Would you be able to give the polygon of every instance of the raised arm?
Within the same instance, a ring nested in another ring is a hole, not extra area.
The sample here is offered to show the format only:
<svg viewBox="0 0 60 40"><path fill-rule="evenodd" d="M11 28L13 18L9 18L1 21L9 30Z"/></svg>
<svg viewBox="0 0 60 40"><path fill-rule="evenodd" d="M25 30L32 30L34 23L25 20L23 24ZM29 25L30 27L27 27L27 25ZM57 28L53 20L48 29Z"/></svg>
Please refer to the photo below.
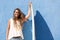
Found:
<svg viewBox="0 0 60 40"><path fill-rule="evenodd" d="M29 0L28 7L28 13L25 17L26 21L30 16L31 12L31 2Z"/></svg>
<svg viewBox="0 0 60 40"><path fill-rule="evenodd" d="M8 25L6 31L6 40L8 40L8 36L10 27L10 21L8 21Z"/></svg>

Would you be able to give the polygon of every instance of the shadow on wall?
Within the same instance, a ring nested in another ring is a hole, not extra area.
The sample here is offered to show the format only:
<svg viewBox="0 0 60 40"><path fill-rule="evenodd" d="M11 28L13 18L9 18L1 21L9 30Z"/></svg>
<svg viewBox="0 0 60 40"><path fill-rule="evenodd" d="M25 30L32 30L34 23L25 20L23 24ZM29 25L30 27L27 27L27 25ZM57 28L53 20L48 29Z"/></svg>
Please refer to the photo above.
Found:
<svg viewBox="0 0 60 40"><path fill-rule="evenodd" d="M32 28L32 21L29 21L29 20L23 24L23 30L24 40L32 40L32 30L31 32Z"/></svg>
<svg viewBox="0 0 60 40"><path fill-rule="evenodd" d="M52 35L49 29L47 24L44 19L41 15L39 11L37 9L36 14L35 18L34 16L35 24L35 28L36 40L54 40Z"/></svg>

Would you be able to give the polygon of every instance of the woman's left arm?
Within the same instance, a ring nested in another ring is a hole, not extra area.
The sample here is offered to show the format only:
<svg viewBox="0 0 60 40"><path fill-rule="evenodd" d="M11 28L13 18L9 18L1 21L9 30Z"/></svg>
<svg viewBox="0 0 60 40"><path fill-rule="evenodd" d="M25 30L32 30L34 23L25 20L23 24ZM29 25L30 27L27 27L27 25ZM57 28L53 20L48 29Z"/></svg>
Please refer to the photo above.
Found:
<svg viewBox="0 0 60 40"><path fill-rule="evenodd" d="M25 21L26 20L30 17L31 11L31 2L29 2L28 7L28 13L25 17Z"/></svg>

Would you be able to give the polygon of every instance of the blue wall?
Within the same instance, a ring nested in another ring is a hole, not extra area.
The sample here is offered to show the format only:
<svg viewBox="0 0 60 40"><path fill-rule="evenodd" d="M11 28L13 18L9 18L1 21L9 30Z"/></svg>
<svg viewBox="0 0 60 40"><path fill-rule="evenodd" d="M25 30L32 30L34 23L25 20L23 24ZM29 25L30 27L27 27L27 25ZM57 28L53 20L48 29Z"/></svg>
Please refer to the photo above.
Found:
<svg viewBox="0 0 60 40"><path fill-rule="evenodd" d="M48 31L48 34L50 34L51 37L52 37L52 39L54 39L54 40L60 40L60 31L59 31L60 30L60 18L59 17L60 17L60 0L31 0L32 4L33 4L34 14L36 16L37 15L37 12L36 11L38 11L40 13L40 18L43 18L41 20L44 20L44 23L42 23L42 25L40 25L40 27L39 28L42 28L40 31L40 33L43 33L43 32L41 32L41 31L43 31L43 28L47 27L47 30L50 30ZM17 8L17 7L20 8L24 12L24 14L27 14L27 11L28 10L27 7L28 7L28 0L0 0L0 40L5 40L5 32L6 32L7 23L9 18L11 18L12 15L13 15L13 11L15 8ZM42 25L44 25L45 22L46 26L43 27ZM41 40L44 37L40 34L42 37ZM28 19L31 20L31 17ZM38 20L35 20L35 22L38 21ZM47 34L47 32L44 31ZM36 29L36 31L38 30ZM1 39L2 37L3 39ZM40 20L40 19L39 20ZM43 21L42 21L43 22ZM41 24L41 23L40 24ZM36 26L35 27L36 27ZM45 35L46 36L46 35Z"/></svg>

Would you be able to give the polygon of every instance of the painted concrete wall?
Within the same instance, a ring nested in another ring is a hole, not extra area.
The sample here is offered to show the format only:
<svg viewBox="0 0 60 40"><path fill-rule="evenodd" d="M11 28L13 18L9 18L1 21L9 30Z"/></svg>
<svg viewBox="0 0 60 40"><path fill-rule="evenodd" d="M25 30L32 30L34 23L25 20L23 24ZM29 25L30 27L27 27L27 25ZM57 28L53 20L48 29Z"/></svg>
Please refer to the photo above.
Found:
<svg viewBox="0 0 60 40"><path fill-rule="evenodd" d="M35 27L37 27L37 29L36 29L36 35L38 38L35 39L39 39L40 36L41 40L43 40L43 38L46 39L47 37L51 38L52 37L52 39L51 40L60 40L60 31L59 31L60 30L60 5L59 4L60 4L60 0L31 0L33 6L33 9L34 9L34 15L35 15L35 23L36 24ZM27 14L27 11L28 10L27 7L28 7L28 0L0 0L0 40L5 40L5 32L6 32L7 23L9 18L11 18L11 16L13 16L13 11L14 9L17 8L17 7L20 8L24 13L26 15ZM38 27L37 27L37 24L36 23L40 22ZM39 32L39 36L37 36L37 32ZM39 18L40 21L36 20L36 18L38 19ZM40 28L40 31L37 30L38 28ZM31 17L28 19L31 20ZM51 34L49 36L47 34ZM3 39L1 39L2 37ZM44 30L44 29L46 29ZM45 30L47 30L45 31ZM46 33L44 34L44 33ZM46 36L46 38L45 37ZM37 16L38 15L38 16ZM43 21L42 21L43 20ZM44 25L44 26L43 25ZM41 34L40 33L41 33ZM42 34L43 33L43 34ZM41 35L42 34L42 35ZM44 35L43 34L44 34ZM46 35L45 35L46 34ZM44 35L45 35L45 36ZM49 36L50 36L50 37Z"/></svg>

